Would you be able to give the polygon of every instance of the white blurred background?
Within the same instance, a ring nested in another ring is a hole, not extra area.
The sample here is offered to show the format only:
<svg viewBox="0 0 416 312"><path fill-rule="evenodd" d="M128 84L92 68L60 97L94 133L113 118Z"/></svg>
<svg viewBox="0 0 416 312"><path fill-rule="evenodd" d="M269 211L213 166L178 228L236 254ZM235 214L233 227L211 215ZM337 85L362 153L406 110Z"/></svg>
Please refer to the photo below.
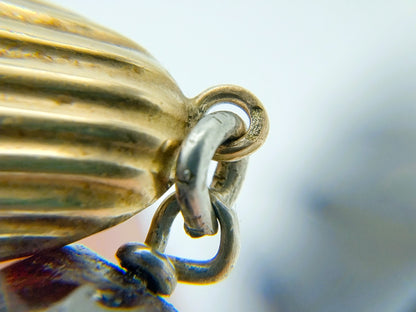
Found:
<svg viewBox="0 0 416 312"><path fill-rule="evenodd" d="M379 311L416 312L416 13L416 3L412 1L309 1L305 0L285 1L212 1L55 0L57 4L71 9L141 44L170 72L186 95L192 97L209 87L223 83L238 84L250 90L262 100L270 115L271 131L265 146L252 156L245 184L236 207L241 222L242 250L236 268L226 281L210 286L178 285L174 295L167 299L180 311L301 311ZM150 208L131 221L87 240L88 245L110 259L118 246L127 241L143 240L154 209ZM169 252L177 255L206 258L215 253L219 240L192 241L182 233L182 225L178 221L169 246Z"/></svg>

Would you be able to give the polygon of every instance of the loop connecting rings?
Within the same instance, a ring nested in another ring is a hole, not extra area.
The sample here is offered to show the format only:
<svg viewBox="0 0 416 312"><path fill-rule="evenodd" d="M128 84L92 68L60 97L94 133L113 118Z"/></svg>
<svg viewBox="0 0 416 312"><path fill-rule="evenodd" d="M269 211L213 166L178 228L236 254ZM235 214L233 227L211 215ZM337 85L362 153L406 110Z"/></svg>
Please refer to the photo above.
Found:
<svg viewBox="0 0 416 312"><path fill-rule="evenodd" d="M216 233L218 229L216 218L211 203L209 192L206 183L209 165L218 147L228 139L241 136L245 131L243 122L238 116L233 113L220 111L204 116L199 122L191 131L183 143L177 162L176 173L176 192L178 201L180 205L185 222L185 226L187 233L193 237L199 237L205 235L212 235ZM247 159L243 159L232 163L221 161L218 164L211 186L211 192L216 194L228 206L232 205L237 195L243 180L247 163Z"/></svg>
<svg viewBox="0 0 416 312"><path fill-rule="evenodd" d="M225 277L233 266L239 251L239 232L234 212L227 207L232 205L241 187L248 161L246 156L258 148L263 142L268 131L267 116L262 105L254 95L239 87L226 85L209 89L193 100L200 112L204 112L214 104L228 102L236 104L245 110L250 119L250 126L246 132L242 119L233 113L221 111L206 115L194 126L183 143L178 157L176 169L176 194L173 194L164 201L155 214L146 239L145 244L128 244L121 247L117 253L123 267L146 280L149 289L159 294L170 294L178 281L203 284L215 282ZM218 230L218 219L221 229L221 239L217 255L209 261L196 261L164 255L171 226L180 210L183 214L186 232L193 237L215 234ZM209 165L212 159L219 161L209 189L206 184Z"/></svg>
<svg viewBox="0 0 416 312"><path fill-rule="evenodd" d="M234 212L218 200L213 197L213 207L221 227L221 237L219 249L215 257L207 261L198 261L185 259L172 256L166 256L164 253L167 243L171 226L180 209L174 194L173 194L165 200L156 212L145 241L145 245L132 243L124 245L117 251L117 255L120 260L122 266L144 279L148 282L148 288L156 293L168 295L172 293L178 281L189 283L204 284L214 283L225 278L231 270L239 254L239 231Z"/></svg>
<svg viewBox="0 0 416 312"><path fill-rule="evenodd" d="M235 220L235 213L218 200L213 197L213 209L221 227L221 236L219 249L215 257L207 261L195 261L172 256L168 256L174 267L179 281L191 283L205 284L215 282L225 278L235 262L239 252L239 233L238 224ZM164 252L167 244L170 228L176 216L181 209L173 195L164 202L156 213L147 236L145 243L161 253Z"/></svg>
<svg viewBox="0 0 416 312"><path fill-rule="evenodd" d="M211 192L216 194L224 203L231 206L239 191L244 176L247 163L247 156L263 144L269 129L268 117L262 104L252 93L241 87L233 85L220 85L204 91L200 95L193 99L194 105L200 112L204 113L212 106L219 103L232 103L243 109L247 114L251 122L246 132L244 124L238 116L229 112L219 112L206 115L197 122L183 142L177 163L176 172L176 193L185 221L185 228L188 234L194 237L199 237L205 235L214 235L217 231L217 225L210 201L210 197L206 186L207 170L212 159L219 161L211 187Z"/></svg>
<svg viewBox="0 0 416 312"><path fill-rule="evenodd" d="M241 187L248 160L244 159L233 162L220 161L217 166L210 189L206 185L209 164L218 146L231 137L238 137L244 132L243 120L231 112L216 112L205 116L201 120L192 130L184 142L178 160L176 173L177 177L176 185L178 191L166 199L155 213L144 245L140 244L128 244L123 246L118 250L117 254L122 266L146 280L150 290L162 294L170 294L176 286L177 280L184 282L204 284L215 282L226 277L233 266L239 251L239 233L235 215L233 211L226 207L232 205ZM221 228L221 238L218 253L213 259L206 261L196 261L164 255L171 226L179 211L183 213L188 234L195 237L217 232L217 219Z"/></svg>
<svg viewBox="0 0 416 312"><path fill-rule="evenodd" d="M220 85L215 87L208 89L193 99L194 105L200 112L204 113L212 106L219 103L231 103L236 105L245 111L250 120L250 124L246 133L238 139L227 142L219 147L215 153L214 160L231 161L235 161L248 156L260 147L264 142L267 136L269 129L269 123L266 111L259 99L253 94L247 90L241 87L233 85Z"/></svg>

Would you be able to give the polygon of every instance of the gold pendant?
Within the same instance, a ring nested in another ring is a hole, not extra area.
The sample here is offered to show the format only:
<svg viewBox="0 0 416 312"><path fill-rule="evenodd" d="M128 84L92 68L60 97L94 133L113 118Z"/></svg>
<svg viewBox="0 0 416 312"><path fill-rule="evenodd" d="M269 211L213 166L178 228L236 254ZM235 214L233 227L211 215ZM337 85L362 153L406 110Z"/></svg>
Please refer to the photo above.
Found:
<svg viewBox="0 0 416 312"><path fill-rule="evenodd" d="M268 131L267 116L261 104L256 97L244 89L230 85L212 88L191 99L185 97L172 78L146 50L127 39L72 13L39 1L6 0L0 2L0 261L28 255L47 249L62 246L122 222L150 205L174 183L176 162L182 141L208 108L219 102L232 102L242 107L250 117L250 126L245 135L217 151L216 159L229 161L243 158L262 144Z"/></svg>

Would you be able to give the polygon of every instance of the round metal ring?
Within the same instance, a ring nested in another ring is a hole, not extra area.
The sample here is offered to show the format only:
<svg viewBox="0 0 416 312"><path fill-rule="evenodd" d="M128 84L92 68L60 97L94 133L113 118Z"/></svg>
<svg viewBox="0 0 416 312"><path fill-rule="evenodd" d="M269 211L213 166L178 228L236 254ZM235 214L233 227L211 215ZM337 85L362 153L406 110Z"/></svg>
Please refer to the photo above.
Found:
<svg viewBox="0 0 416 312"><path fill-rule="evenodd" d="M199 237L205 235L212 235L216 233L218 228L215 215L212 208L208 188L206 184L208 171L210 164L215 152L222 143L232 137L237 137L245 131L243 122L236 114L229 112L216 112L204 116L192 129L183 143L178 157L176 169L176 192L178 201L181 207L185 222L185 227L188 234L194 237ZM231 206L233 201L238 193L241 184L244 177L246 166L246 160L242 160L231 163L219 162L211 186L218 197L226 204Z"/></svg>
<svg viewBox="0 0 416 312"><path fill-rule="evenodd" d="M221 228L221 236L219 249L215 257L207 261L197 261L180 258L172 256L167 256L169 260L173 265L175 269L178 281L191 283L206 284L215 282L225 278L233 267L238 256L240 247L239 240L239 230L234 211L228 208L218 200L213 197L213 207ZM145 243L160 253L164 253L167 243L171 226L176 216L179 212L180 208L173 193L159 208L155 214L146 239Z"/></svg>
<svg viewBox="0 0 416 312"><path fill-rule="evenodd" d="M238 139L229 141L218 149L213 160L232 161L241 159L256 151L264 142L269 130L268 116L260 100L249 91L241 87L233 85L221 85L208 89L192 100L194 104L200 112L204 113L212 106L219 103L232 103L243 109L248 115L250 120L250 124L246 133Z"/></svg>

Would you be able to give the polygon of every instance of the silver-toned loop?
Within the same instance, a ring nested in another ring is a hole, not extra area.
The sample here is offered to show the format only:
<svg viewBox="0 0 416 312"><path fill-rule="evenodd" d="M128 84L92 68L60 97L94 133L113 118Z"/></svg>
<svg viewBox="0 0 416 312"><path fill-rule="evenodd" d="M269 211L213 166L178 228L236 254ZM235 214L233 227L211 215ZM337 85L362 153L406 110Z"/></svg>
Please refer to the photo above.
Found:
<svg viewBox="0 0 416 312"><path fill-rule="evenodd" d="M212 180L209 190L211 197L215 197L228 207L232 207L233 206L242 186L246 171L249 159L250 158L246 157L238 161L232 162L218 162L217 167Z"/></svg>
<svg viewBox="0 0 416 312"><path fill-rule="evenodd" d="M176 271L173 265L165 255L156 251L153 247L138 243L129 243L120 247L116 254L120 261L120 265L146 282L148 289L157 294L170 295L176 287L177 281Z"/></svg>
<svg viewBox="0 0 416 312"><path fill-rule="evenodd" d="M239 117L229 112L216 112L205 117L197 124L183 144L177 165L177 192L166 199L155 213L144 245L135 243L122 246L118 251L117 255L123 267L147 281L147 287L156 293L163 294L170 294L175 287L177 281L203 284L215 282L224 278L232 268L239 252L239 237L238 228L233 210L226 208L232 205L240 190L248 162L248 158L233 162L219 162L216 169L210 188L206 185L207 173L211 158L220 144L233 135L240 135L244 130L243 123ZM203 229L186 226L188 233L192 236L200 236L208 231L211 220L216 227L218 219L221 229L221 238L219 250L215 257L207 261L196 261L164 255L171 226L179 211L182 211L185 220L198 221L190 224L200 226Z"/></svg>
<svg viewBox="0 0 416 312"><path fill-rule="evenodd" d="M243 121L234 113L221 111L205 115L194 127L183 142L177 163L176 172L176 189L177 197L185 222L185 227L188 233L194 237L199 237L205 235L212 235L216 233L218 228L215 215L211 206L210 197L206 183L209 165L218 147L230 138L234 138L243 135L245 131ZM246 165L246 160L241 160L232 164L228 164L224 162L219 162L212 184L213 189L218 193L223 202L230 204L236 196L244 176Z"/></svg>
<svg viewBox="0 0 416 312"><path fill-rule="evenodd" d="M213 195L212 200L213 207L221 228L221 236L219 249L215 257L207 261L195 261L171 256L167 256L169 260L173 265L175 269L178 281L191 283L206 284L216 282L225 278L231 270L237 258L239 251L239 232L238 223L234 212L218 200ZM171 226L180 209L175 197L172 195L161 205L155 214L146 239L145 243L160 253L164 252L166 247Z"/></svg>

